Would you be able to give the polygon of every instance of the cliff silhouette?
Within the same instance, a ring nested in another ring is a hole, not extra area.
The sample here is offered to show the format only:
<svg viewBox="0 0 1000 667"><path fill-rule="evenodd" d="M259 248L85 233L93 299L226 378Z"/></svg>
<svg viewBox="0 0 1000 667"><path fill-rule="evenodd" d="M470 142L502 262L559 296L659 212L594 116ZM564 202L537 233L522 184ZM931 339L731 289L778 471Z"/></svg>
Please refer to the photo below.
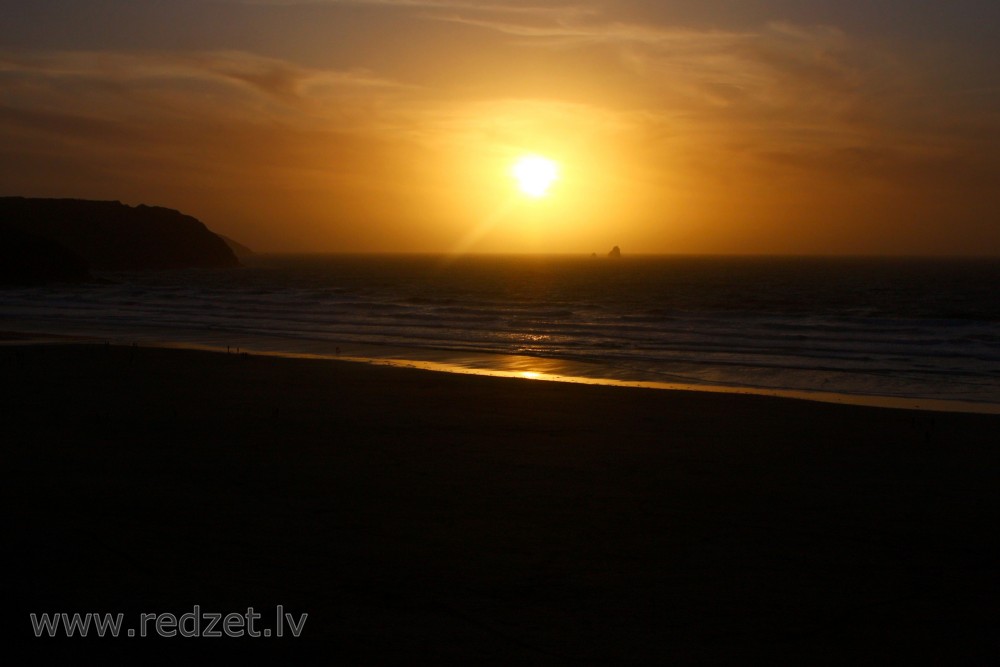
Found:
<svg viewBox="0 0 1000 667"><path fill-rule="evenodd" d="M116 201L96 201L72 199L37 199L18 197L0 197L0 236L34 249L35 264L29 261L20 268L26 277L38 266L64 261L68 270L79 259L92 270L132 270L231 267L240 266L236 255L226 242L195 218L171 209L142 205L132 207Z"/></svg>
<svg viewBox="0 0 1000 667"><path fill-rule="evenodd" d="M81 282L90 279L87 263L83 258L55 241L0 224L0 285L36 285L54 282Z"/></svg>
<svg viewBox="0 0 1000 667"><path fill-rule="evenodd" d="M256 253L248 247L238 242L227 236L221 234L217 234L229 247L233 252L237 258L249 257L255 255Z"/></svg>

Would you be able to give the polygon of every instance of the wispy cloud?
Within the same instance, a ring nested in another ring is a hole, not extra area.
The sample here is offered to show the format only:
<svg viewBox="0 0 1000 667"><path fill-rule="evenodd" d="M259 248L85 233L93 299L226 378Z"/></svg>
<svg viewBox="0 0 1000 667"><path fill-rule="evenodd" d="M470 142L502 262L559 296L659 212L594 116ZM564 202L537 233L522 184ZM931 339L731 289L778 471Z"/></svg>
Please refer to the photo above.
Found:
<svg viewBox="0 0 1000 667"><path fill-rule="evenodd" d="M287 6L310 5L383 7L390 8L436 10L457 10L470 12L534 16L560 16L597 14L598 9L586 5L550 3L546 4L517 3L479 2L475 0L227 0L231 3L264 6Z"/></svg>
<svg viewBox="0 0 1000 667"><path fill-rule="evenodd" d="M243 86L275 98L291 99L302 97L307 91L334 86L348 88L403 88L403 84L378 77L362 70L336 71L303 67L284 60L264 57L244 52L223 51L196 53L164 53L86 51L82 52L53 52L33 54L0 54L0 76L6 75L8 86L14 77L30 77L55 83L76 80L115 82L126 84L158 83L166 85L197 81L232 86Z"/></svg>
<svg viewBox="0 0 1000 667"><path fill-rule="evenodd" d="M753 29L717 30L605 20L601 15L550 17L481 16L455 13L438 15L439 20L475 27L508 37L520 45L562 53L570 51L602 51L618 64L623 74L634 77L632 88L643 91L633 112L645 111L652 126L683 128L683 137L669 132L668 142L686 141L711 154L727 153L730 158L754 156L764 161L815 169L826 165L838 168L862 155L877 156L887 175L924 172L937 162L943 174L963 154L977 151L974 144L984 122L997 126L977 112L960 109L929 88L920 71L897 54L869 40L864 42L832 26L801 26L779 20ZM924 169L905 169L901 165L911 161Z"/></svg>
<svg viewBox="0 0 1000 667"><path fill-rule="evenodd" d="M149 128L166 123L183 124L193 128L218 126L287 127L302 130L337 128L344 132L358 127L378 128L380 108L391 108L390 100L405 94L412 87L359 70L348 71L307 68L285 61L239 52L217 52L173 54L155 53L60 52L38 54L0 55L0 106L7 120L40 132L60 128L63 134L83 123L110 123L122 133L127 128ZM147 131L144 143L156 142L156 133Z"/></svg>
<svg viewBox="0 0 1000 667"><path fill-rule="evenodd" d="M156 171L166 168L189 176L211 170L213 180L235 172L248 181L274 177L276 170L301 174L321 167L333 174L344 160L362 161L364 140L350 135L385 133L398 124L390 101L406 94L410 87L360 71L322 70L239 52L168 54L85 52L0 55L0 134L10 151L18 147L18 161L28 155L63 155L65 159L116 166L119 171L139 161ZM332 145L340 152L330 157Z"/></svg>

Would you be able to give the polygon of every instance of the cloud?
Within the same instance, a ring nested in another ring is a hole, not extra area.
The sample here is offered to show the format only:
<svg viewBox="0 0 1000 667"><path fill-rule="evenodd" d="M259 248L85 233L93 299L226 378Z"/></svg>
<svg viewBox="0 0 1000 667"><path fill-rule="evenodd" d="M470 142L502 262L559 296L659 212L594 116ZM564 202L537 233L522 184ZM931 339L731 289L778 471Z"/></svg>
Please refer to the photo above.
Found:
<svg viewBox="0 0 1000 667"><path fill-rule="evenodd" d="M686 143L701 155L697 161L752 159L782 168L826 171L855 169L870 158L862 173L893 179L951 180L947 174L981 173L984 163L977 138L998 136L998 118L984 111L982 101L991 99L991 89L961 92L968 104L958 104L955 93L945 93L902 55L872 40L862 41L835 27L797 25L780 21L742 30L710 30L655 24L632 24L596 16L486 16L454 13L437 17L441 20L482 29L507 37L520 46L559 53L604 53L604 61L617 60L622 78L632 77L631 87L642 92L631 112L648 114L648 128L659 127L664 141L675 153Z"/></svg>
<svg viewBox="0 0 1000 667"><path fill-rule="evenodd" d="M555 49L613 47L627 66L648 79L647 83L657 87L702 88L708 101L724 102L726 97L747 99L769 88L771 94L783 84L792 83L837 91L846 91L857 88L865 74L864 69L874 71L886 64L885 55L852 43L844 33L832 28L806 28L776 22L755 31L698 30L689 28L593 21L517 22L453 15L441 16L440 20L475 26L519 38L522 45ZM798 97L798 90L788 90L787 97Z"/></svg>
<svg viewBox="0 0 1000 667"><path fill-rule="evenodd" d="M474 0L228 0L233 3L262 6L277 6L324 5L334 7L341 6L345 7L358 6L421 10L452 10L473 12L530 16L545 16L552 17L597 14L597 9L585 5L569 4L550 4L540 5L529 2L517 3L478 2Z"/></svg>
<svg viewBox="0 0 1000 667"><path fill-rule="evenodd" d="M26 78L47 82L54 87L76 83L116 84L138 87L168 87L199 83L230 88L246 88L277 100L294 101L313 91L334 88L397 89L405 86L399 83L379 78L365 71L341 71L306 68L287 61L241 52L226 51L180 54L170 53L92 52L52 52L40 54L0 55L0 82L9 87Z"/></svg>
<svg viewBox="0 0 1000 667"><path fill-rule="evenodd" d="M405 95L411 88L364 72L305 68L289 62L237 52L173 54L82 52L0 55L0 135L7 160L37 163L49 159L74 161L88 171L99 165L124 179L151 178L189 182L199 178L219 184L232 177L246 182L306 180L318 170L330 175L351 170L350 163L363 164L366 150L380 142L370 138L398 125L392 100Z"/></svg>
<svg viewBox="0 0 1000 667"><path fill-rule="evenodd" d="M237 52L171 54L82 52L0 56L0 143L6 143L8 152L18 148L18 160L40 155L57 156L86 165L103 165L127 179L140 177L137 164L170 180L167 171L183 181L201 176L217 184L229 177L251 182L313 178L302 174L323 170L332 174L364 161L364 144L400 125L396 115L411 87L364 72L307 68L285 61Z"/></svg>

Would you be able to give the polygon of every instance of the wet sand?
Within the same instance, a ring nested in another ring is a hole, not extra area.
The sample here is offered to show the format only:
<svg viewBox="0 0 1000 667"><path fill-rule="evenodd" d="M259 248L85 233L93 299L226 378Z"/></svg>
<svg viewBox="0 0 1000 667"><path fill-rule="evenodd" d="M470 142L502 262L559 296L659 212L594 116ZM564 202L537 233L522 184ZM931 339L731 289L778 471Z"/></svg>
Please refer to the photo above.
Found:
<svg viewBox="0 0 1000 667"><path fill-rule="evenodd" d="M239 639L213 645L236 651L303 652L342 664L424 660L473 664L608 664L718 662L839 663L917 659L948 663L996 658L1000 551L1000 417L845 406L767 397L594 386L448 374L354 363L95 345L0 347L5 486L11 518L7 544L14 557L7 605L14 637L30 649L84 651L124 642L134 651L197 647L199 640L34 640L29 612L187 612L193 609L241 613L252 604L268 622L275 605L309 617L300 639Z"/></svg>

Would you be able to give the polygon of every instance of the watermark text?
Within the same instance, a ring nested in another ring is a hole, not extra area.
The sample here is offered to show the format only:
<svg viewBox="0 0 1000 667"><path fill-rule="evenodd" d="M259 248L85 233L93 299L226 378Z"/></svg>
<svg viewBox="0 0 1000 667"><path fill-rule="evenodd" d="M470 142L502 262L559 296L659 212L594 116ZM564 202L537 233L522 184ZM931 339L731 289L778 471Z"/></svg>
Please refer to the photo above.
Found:
<svg viewBox="0 0 1000 667"><path fill-rule="evenodd" d="M308 618L308 612L297 615L285 611L283 605L277 605L274 615L266 619L251 606L241 613L221 613L202 611L200 605L194 605L192 610L179 616L172 613L139 613L137 623L126 626L126 615L122 613L30 613L30 620L35 637L106 637L221 638L300 637Z"/></svg>

